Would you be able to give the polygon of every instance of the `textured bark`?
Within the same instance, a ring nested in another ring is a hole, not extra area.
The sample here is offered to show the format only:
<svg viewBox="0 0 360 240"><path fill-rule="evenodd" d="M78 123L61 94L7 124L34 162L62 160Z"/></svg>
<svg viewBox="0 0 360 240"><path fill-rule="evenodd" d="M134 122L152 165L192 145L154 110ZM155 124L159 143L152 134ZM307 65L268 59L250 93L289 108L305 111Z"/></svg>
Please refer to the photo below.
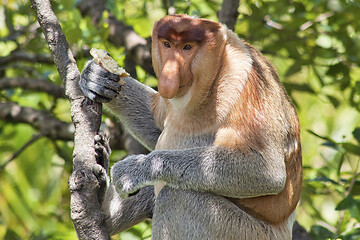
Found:
<svg viewBox="0 0 360 240"><path fill-rule="evenodd" d="M219 21L227 26L229 29L234 30L235 25L236 25L237 18L239 13L238 14L238 9L240 1L238 0L224 0L222 4L222 7L219 13Z"/></svg>
<svg viewBox="0 0 360 240"><path fill-rule="evenodd" d="M93 145L94 141L94 137L97 133L101 122L102 105L88 100L82 95L78 85L80 74L74 59L60 25L51 7L49 0L31 0L32 7L35 11L39 22L49 46L53 58L61 78L64 82L66 94L69 98L71 105L71 114L75 129L75 135L74 142L75 146L73 156L73 173L69 180L69 185L71 193L71 216L79 239L111 239L105 225L104 217L98 199L98 194L99 184L95 176L92 172L92 168L96 164L95 153Z"/></svg>

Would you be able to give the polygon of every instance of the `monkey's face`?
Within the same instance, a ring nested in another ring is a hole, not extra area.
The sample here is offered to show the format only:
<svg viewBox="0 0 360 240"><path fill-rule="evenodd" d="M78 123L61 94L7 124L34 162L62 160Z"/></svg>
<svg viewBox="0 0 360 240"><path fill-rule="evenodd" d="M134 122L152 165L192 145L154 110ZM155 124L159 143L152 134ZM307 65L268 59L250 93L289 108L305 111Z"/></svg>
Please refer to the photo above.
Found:
<svg viewBox="0 0 360 240"><path fill-rule="evenodd" d="M193 76L191 70L191 66L192 60L197 50L198 46L195 42L190 42L174 41L160 38L158 42L158 46L160 54L160 68L161 70L158 74L158 79L159 81L158 86L159 94L164 98L170 99L175 97L179 97L183 95L188 91L192 84L193 80Z"/></svg>
<svg viewBox="0 0 360 240"><path fill-rule="evenodd" d="M220 25L206 20L193 18L185 15L174 15L167 16L159 20L154 26L152 40L152 54L154 70L158 78L158 89L161 97L169 99L182 96L189 90L196 80L194 76L197 64L194 63L194 59L198 60L199 56L197 56L200 49L204 48L213 37L211 33L218 30Z"/></svg>

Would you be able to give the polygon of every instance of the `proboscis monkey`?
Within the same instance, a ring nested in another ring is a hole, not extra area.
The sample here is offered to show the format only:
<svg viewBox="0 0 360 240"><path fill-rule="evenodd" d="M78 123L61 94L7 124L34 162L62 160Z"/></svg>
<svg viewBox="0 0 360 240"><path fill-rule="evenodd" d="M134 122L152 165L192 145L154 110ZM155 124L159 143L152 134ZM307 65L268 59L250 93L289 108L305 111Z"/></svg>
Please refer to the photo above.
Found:
<svg viewBox="0 0 360 240"><path fill-rule="evenodd" d="M119 77L108 72L92 61L86 67L82 74L80 84L85 95L95 101L107 102L106 107L111 110L134 136L152 152L146 155L132 155L116 163L111 170L112 180L108 182L102 210L107 214L107 225L112 233L122 231L147 218L152 218L152 240L197 239L212 239L216 240L233 239L291 239L296 207L300 196L302 185L302 164L299 122L296 112L271 63L258 51L240 39L223 25L215 22L183 15L171 15L160 19L153 28L152 43L152 56L154 69L158 79L158 92L129 77L123 79L125 84L120 92ZM106 171L98 167L95 173L100 180L106 177Z"/></svg>

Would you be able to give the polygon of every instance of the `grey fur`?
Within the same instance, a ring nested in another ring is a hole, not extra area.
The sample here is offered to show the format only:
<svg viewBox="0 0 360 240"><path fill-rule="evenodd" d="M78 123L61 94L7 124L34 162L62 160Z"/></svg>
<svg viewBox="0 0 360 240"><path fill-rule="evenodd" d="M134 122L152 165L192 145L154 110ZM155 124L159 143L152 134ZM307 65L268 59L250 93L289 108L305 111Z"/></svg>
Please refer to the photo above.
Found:
<svg viewBox="0 0 360 240"><path fill-rule="evenodd" d="M210 134L189 137L184 135L176 150L156 150L147 155L134 155L116 163L111 170L112 181L107 177L107 189L104 199L103 210L108 217L107 224L113 234L126 229L143 220L152 216L153 222L152 239L156 240L207 239L211 240L254 239L291 239L291 231L292 223L285 223L274 226L253 217L242 210L229 201L226 197L240 198L274 194L278 193L283 189L286 178L284 158L284 154L274 150L280 147L270 146L261 153L257 152L249 153L236 152L212 146L215 136ZM112 111L137 139L150 149L154 149L163 129L156 125L151 108L152 98L156 92L150 88L129 77L124 79L125 85L120 92L111 84L104 80L107 74L101 71L94 74L88 66L81 76L80 86L85 95L94 100L108 102L105 106ZM155 199L152 185L162 181L167 184ZM139 193L134 196L128 197L128 195L140 189ZM102 75L94 80L95 74Z"/></svg>

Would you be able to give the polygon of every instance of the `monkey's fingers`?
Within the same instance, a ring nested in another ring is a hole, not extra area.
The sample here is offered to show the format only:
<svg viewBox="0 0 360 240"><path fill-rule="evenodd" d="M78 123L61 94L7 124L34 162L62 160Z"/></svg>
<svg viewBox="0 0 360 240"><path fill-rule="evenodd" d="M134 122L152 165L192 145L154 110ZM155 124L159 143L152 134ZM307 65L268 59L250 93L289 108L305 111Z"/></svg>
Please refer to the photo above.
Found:
<svg viewBox="0 0 360 240"><path fill-rule="evenodd" d="M108 172L109 163L109 159L111 152L111 150L109 144L109 138L103 132L99 132L94 138L94 146L96 154L96 160L99 165L100 165Z"/></svg>
<svg viewBox="0 0 360 240"><path fill-rule="evenodd" d="M108 71L102 67L93 60L92 61L91 60L85 69L83 70L88 72L86 73L92 73L99 77L111 80L113 82L117 82L120 80L120 76L111 72ZM118 83L118 85L123 85L122 83Z"/></svg>
<svg viewBox="0 0 360 240"><path fill-rule="evenodd" d="M105 195L107 188L107 181L108 177L105 170L101 165L97 164L95 165L94 165L92 170L94 174L98 180L100 188L99 187L98 198L99 203L102 203L105 197Z"/></svg>
<svg viewBox="0 0 360 240"><path fill-rule="evenodd" d="M110 100L115 98L119 93L113 90L109 89L98 83L96 82L90 81L87 83L88 89L93 95L92 101L93 100L97 102L109 102Z"/></svg>

